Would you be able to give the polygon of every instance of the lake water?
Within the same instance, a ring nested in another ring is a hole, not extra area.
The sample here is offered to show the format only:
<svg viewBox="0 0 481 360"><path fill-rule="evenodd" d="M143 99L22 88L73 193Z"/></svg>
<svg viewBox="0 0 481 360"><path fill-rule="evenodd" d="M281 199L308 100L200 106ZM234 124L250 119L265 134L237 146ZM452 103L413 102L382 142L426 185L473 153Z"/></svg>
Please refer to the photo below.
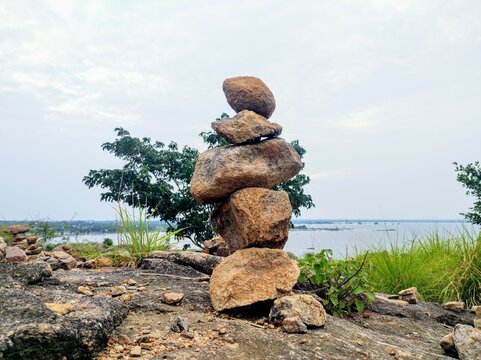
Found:
<svg viewBox="0 0 481 360"><path fill-rule="evenodd" d="M391 243L403 243L408 242L414 238L421 238L436 231L442 236L455 235L466 229L471 232L479 232L481 227L457 221L394 221L340 220L332 220L324 222L311 220L296 220L294 225L305 229L294 229L289 232L289 239L284 249L300 257L309 252L317 252L323 249L332 249L335 257L340 258L352 255L359 251L363 251L374 245L387 245ZM104 238L110 238L114 240L114 244L118 244L118 234L113 233L69 236L69 241L86 241L102 242ZM184 244L191 244L187 239L176 243L176 248L182 248Z"/></svg>

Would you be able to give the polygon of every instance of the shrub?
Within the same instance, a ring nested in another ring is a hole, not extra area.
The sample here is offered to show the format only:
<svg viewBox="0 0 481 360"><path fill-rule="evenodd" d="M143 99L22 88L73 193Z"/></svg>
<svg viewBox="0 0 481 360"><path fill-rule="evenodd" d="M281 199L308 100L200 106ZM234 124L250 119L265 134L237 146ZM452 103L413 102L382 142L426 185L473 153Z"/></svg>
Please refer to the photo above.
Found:
<svg viewBox="0 0 481 360"><path fill-rule="evenodd" d="M344 313L350 314L355 310L362 313L367 303L373 302L374 296L371 292L367 291L367 287L366 256L361 260L350 258L343 260L334 260L332 257L332 250L325 249L316 254L307 254L304 258L299 261L301 272L299 279L299 283L310 286L314 288L313 292L320 296L327 311L337 317L342 317Z"/></svg>
<svg viewBox="0 0 481 360"><path fill-rule="evenodd" d="M370 250L368 260L371 265L367 279L370 286L376 291L390 293L396 293L403 289L413 286L417 287L419 296L422 300L443 303L449 301L464 301L468 306L481 304L481 234L476 234L465 229L456 235L441 236L436 232L401 244L397 242L387 246L378 246Z"/></svg>

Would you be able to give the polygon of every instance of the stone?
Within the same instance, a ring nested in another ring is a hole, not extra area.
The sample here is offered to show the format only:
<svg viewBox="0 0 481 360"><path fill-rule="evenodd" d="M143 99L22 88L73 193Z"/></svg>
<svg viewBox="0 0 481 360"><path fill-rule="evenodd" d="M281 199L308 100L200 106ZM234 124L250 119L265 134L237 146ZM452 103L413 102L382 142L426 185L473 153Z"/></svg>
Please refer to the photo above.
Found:
<svg viewBox="0 0 481 360"><path fill-rule="evenodd" d="M180 333L181 332L186 331L190 328L190 324L187 318L180 316L178 317L177 317L171 325L171 327L170 327L172 331Z"/></svg>
<svg viewBox="0 0 481 360"><path fill-rule="evenodd" d="M30 250L30 249L25 250L26 255L30 256L35 255L37 255L41 253L42 252L42 248L38 247L36 248Z"/></svg>
<svg viewBox="0 0 481 360"><path fill-rule="evenodd" d="M7 246L6 251L5 259L7 262L16 263L24 262L28 259L25 253L21 248L14 246Z"/></svg>
<svg viewBox="0 0 481 360"><path fill-rule="evenodd" d="M0 237L0 261L2 261L4 260L6 255L7 245L2 237Z"/></svg>
<svg viewBox="0 0 481 360"><path fill-rule="evenodd" d="M167 293L163 293L160 298L161 301L166 304L173 305L180 303L184 297L184 293L168 292Z"/></svg>
<svg viewBox="0 0 481 360"><path fill-rule="evenodd" d="M288 317L283 320L282 324L282 328L285 332L290 333L307 333L307 327L299 318L295 317Z"/></svg>
<svg viewBox="0 0 481 360"><path fill-rule="evenodd" d="M142 354L142 350L141 346L137 345L133 347L130 352L130 356L135 357L140 357Z"/></svg>
<svg viewBox="0 0 481 360"><path fill-rule="evenodd" d="M456 349L460 360L470 360L481 359L481 331L474 329L472 326L459 324L455 326L453 335L454 343Z"/></svg>
<svg viewBox="0 0 481 360"><path fill-rule="evenodd" d="M21 241L22 240L26 240L27 237L25 233L19 233L15 235L12 240L13 240L13 242Z"/></svg>
<svg viewBox="0 0 481 360"><path fill-rule="evenodd" d="M96 358L96 354L105 346L114 329L120 325L127 315L128 309L117 301L106 298L88 298L84 297L79 300L74 311L65 316L61 316L51 311L40 298L27 291L15 289L0 289L0 304L8 304L8 306L0 306L0 358L5 359L63 359L75 360Z"/></svg>
<svg viewBox="0 0 481 360"><path fill-rule="evenodd" d="M476 316L481 316L481 306L473 306L472 309L474 313L475 311Z"/></svg>
<svg viewBox="0 0 481 360"><path fill-rule="evenodd" d="M418 296L417 289L416 287L410 287L412 288L405 289L400 291L398 294L400 297L400 299L406 301L410 304L416 304L418 300Z"/></svg>
<svg viewBox="0 0 481 360"><path fill-rule="evenodd" d="M0 286L11 282L25 285L38 283L48 277L52 277L52 269L48 264L42 261L27 263L28 262L18 263L0 262Z"/></svg>
<svg viewBox="0 0 481 360"><path fill-rule="evenodd" d="M291 144L280 138L273 138L258 143L239 146L221 147L208 150L202 153L197 160L191 184L191 192L198 203L213 203L224 199L237 190L247 187L260 187L271 188L275 185L286 181L297 174L301 170L303 165L299 156Z"/></svg>
<svg viewBox="0 0 481 360"><path fill-rule="evenodd" d="M211 223L214 230L221 235L226 242L231 252L241 249L251 247L261 247L282 249L287 241L290 221L292 213L292 209L287 192L283 191L276 191L268 189L251 187L242 189L232 194L227 201L215 208L211 215Z"/></svg>
<svg viewBox="0 0 481 360"><path fill-rule="evenodd" d="M221 257L203 253L187 251L154 251L146 255L145 259L149 259L147 258L166 260L173 263L180 265L189 267L201 273L210 275L215 267L224 259Z"/></svg>
<svg viewBox="0 0 481 360"><path fill-rule="evenodd" d="M34 235L30 235L26 237L28 244L35 244L37 242L38 238L38 236Z"/></svg>
<svg viewBox="0 0 481 360"><path fill-rule="evenodd" d="M454 336L453 332L452 332L445 336L444 336L440 342L440 346L446 354L452 357L457 358L458 358L458 355L455 347L454 340Z"/></svg>
<svg viewBox="0 0 481 360"><path fill-rule="evenodd" d="M326 312L322 304L313 297L314 296L303 294L296 294L294 295L286 296L276 299L273 306L270 311L269 318L269 322L278 325L283 325L284 320L288 318L294 318L298 319L307 326L315 326L320 327L325 325L327 317Z"/></svg>
<svg viewBox="0 0 481 360"><path fill-rule="evenodd" d="M88 296L93 296L93 293L89 287L84 286L80 286L77 288L77 292L80 294L82 294Z"/></svg>
<svg viewBox="0 0 481 360"><path fill-rule="evenodd" d="M120 285L111 288L111 296L114 297L119 296L126 293L127 291L125 286L124 285Z"/></svg>
<svg viewBox="0 0 481 360"><path fill-rule="evenodd" d="M61 315L65 315L73 311L74 311L75 307L73 304L66 303L60 304L62 303L45 303L46 307L53 312Z"/></svg>
<svg viewBox="0 0 481 360"><path fill-rule="evenodd" d="M25 239L21 240L12 242L12 246L15 246L22 249L22 250L26 250L27 249L29 245L27 240Z"/></svg>
<svg viewBox="0 0 481 360"><path fill-rule="evenodd" d="M244 110L250 110L267 118L271 116L274 111L276 106L275 99L272 93L262 80L251 76L239 76L226 79L223 83L223 88L228 104L237 112Z"/></svg>
<svg viewBox="0 0 481 360"><path fill-rule="evenodd" d="M15 225L9 226L6 231L8 233L14 235L22 233L26 233L26 232L30 231L30 226L27 224L17 224Z"/></svg>
<svg viewBox="0 0 481 360"><path fill-rule="evenodd" d="M443 305L444 308L448 310L455 311L463 311L465 306L464 302L456 301L451 301L453 302L448 302L444 304Z"/></svg>
<svg viewBox="0 0 481 360"><path fill-rule="evenodd" d="M270 122L264 117L252 111L244 110L232 118L219 120L211 123L212 129L231 144L241 144L260 141L262 137L272 138L280 135L282 131L282 126L276 123Z"/></svg>
<svg viewBox="0 0 481 360"><path fill-rule="evenodd" d="M479 330L481 330L481 317L479 316L478 316L474 319L473 323L475 328Z"/></svg>
<svg viewBox="0 0 481 360"><path fill-rule="evenodd" d="M61 250L57 251L54 251L47 254L58 260L60 264L60 268L64 270L70 270L77 267L77 260L71 255L64 251L59 251Z"/></svg>
<svg viewBox="0 0 481 360"><path fill-rule="evenodd" d="M113 262L112 259L106 257L102 257L97 259L96 259L94 263L95 263L95 266L100 267L111 267L113 266Z"/></svg>
<svg viewBox="0 0 481 360"><path fill-rule="evenodd" d="M210 282L210 295L212 304L215 310L220 311L253 304L265 300L275 299L290 292L297 281L300 272L296 261L291 259L286 253L278 249L258 248L250 248L239 250L224 259L213 271Z"/></svg>

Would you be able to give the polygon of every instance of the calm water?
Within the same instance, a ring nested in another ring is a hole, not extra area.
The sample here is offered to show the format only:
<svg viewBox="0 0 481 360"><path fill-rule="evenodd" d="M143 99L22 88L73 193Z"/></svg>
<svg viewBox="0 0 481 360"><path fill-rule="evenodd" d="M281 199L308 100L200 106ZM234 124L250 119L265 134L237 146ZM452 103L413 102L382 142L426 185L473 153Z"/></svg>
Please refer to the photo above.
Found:
<svg viewBox="0 0 481 360"><path fill-rule="evenodd" d="M314 223L308 221L296 220L296 227L302 226L306 228L302 230L290 230L289 239L284 249L299 256L309 252L316 252L327 248L333 250L335 257L339 258L355 254L358 251L366 250L371 246L379 244L400 243L407 242L414 238L421 238L436 231L441 235L455 235L466 229L470 231L480 231L480 227L457 221L359 221L329 221L329 223ZM68 241L90 241L101 242L107 237L114 240L114 244L118 244L118 235L114 233L82 235L75 237L71 236ZM176 244L177 248L182 248L184 244L191 244L187 239Z"/></svg>

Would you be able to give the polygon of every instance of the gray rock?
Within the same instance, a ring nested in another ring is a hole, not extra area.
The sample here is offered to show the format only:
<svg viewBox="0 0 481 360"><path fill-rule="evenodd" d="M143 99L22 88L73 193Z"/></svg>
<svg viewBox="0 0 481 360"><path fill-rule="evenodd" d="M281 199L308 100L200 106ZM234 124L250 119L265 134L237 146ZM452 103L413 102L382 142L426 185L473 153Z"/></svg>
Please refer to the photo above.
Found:
<svg viewBox="0 0 481 360"><path fill-rule="evenodd" d="M7 262L16 263L24 262L28 259L25 253L21 248L14 246L7 246L6 251L5 259Z"/></svg>
<svg viewBox="0 0 481 360"><path fill-rule="evenodd" d="M0 286L3 285L1 282L5 283L12 282L19 283L24 285L36 283L52 275L52 271L50 267L47 263L43 262L21 263L8 263L4 262L0 264L0 279L3 279L0 282Z"/></svg>
<svg viewBox="0 0 481 360"><path fill-rule="evenodd" d="M320 327L325 325L327 316L326 312L322 304L310 295L300 294L294 294L296 295L285 296L275 300L273 307L271 309L269 316L269 322L278 325L283 325L285 319L297 319L306 325Z"/></svg>
<svg viewBox="0 0 481 360"><path fill-rule="evenodd" d="M275 138L253 144L237 146L221 147L208 150L202 153L197 160L191 184L191 190L194 197L199 203L213 203L224 199L232 193L246 187L258 187L271 188L275 185L284 182L297 174L302 168L301 159L291 144L280 138Z"/></svg>
<svg viewBox="0 0 481 360"><path fill-rule="evenodd" d="M445 336L444 336L440 342L440 346L447 355L452 356L450 357L458 358L458 354L454 343L454 336L453 332L452 332Z"/></svg>
<svg viewBox="0 0 481 360"><path fill-rule="evenodd" d="M459 324L455 326L453 335L454 343L456 349L460 359L463 360L481 360L481 331L477 330L471 326Z"/></svg>
<svg viewBox="0 0 481 360"><path fill-rule="evenodd" d="M296 317L287 317L289 318L285 318L282 322L282 327L285 332L290 333L307 333L308 330L306 324Z"/></svg>
<svg viewBox="0 0 481 360"><path fill-rule="evenodd" d="M252 111L244 110L232 118L226 119L222 119L211 123L211 128L231 144L240 144L257 141L264 137L270 138L275 137L280 135L282 131L282 126L276 123L272 123L262 116Z"/></svg>
<svg viewBox="0 0 481 360"><path fill-rule="evenodd" d="M185 251L155 251L148 254L145 258L145 260L150 259L157 259L166 260L176 264L182 265L193 269L204 274L210 275L215 267L224 259L221 257L197 252ZM149 267L143 266L144 270Z"/></svg>
<svg viewBox="0 0 481 360"><path fill-rule="evenodd" d="M106 343L113 330L123 321L127 314L127 310L117 301L104 298L84 298L79 301L74 311L65 316L58 315L53 312L36 296L26 291L14 289L6 289L0 292L0 303L9 305L0 307L0 358L12 360L17 359L60 359L64 357L70 359L91 359Z"/></svg>
<svg viewBox="0 0 481 360"><path fill-rule="evenodd" d="M0 261L3 261L5 259L6 253L7 245L2 237L0 237Z"/></svg>

